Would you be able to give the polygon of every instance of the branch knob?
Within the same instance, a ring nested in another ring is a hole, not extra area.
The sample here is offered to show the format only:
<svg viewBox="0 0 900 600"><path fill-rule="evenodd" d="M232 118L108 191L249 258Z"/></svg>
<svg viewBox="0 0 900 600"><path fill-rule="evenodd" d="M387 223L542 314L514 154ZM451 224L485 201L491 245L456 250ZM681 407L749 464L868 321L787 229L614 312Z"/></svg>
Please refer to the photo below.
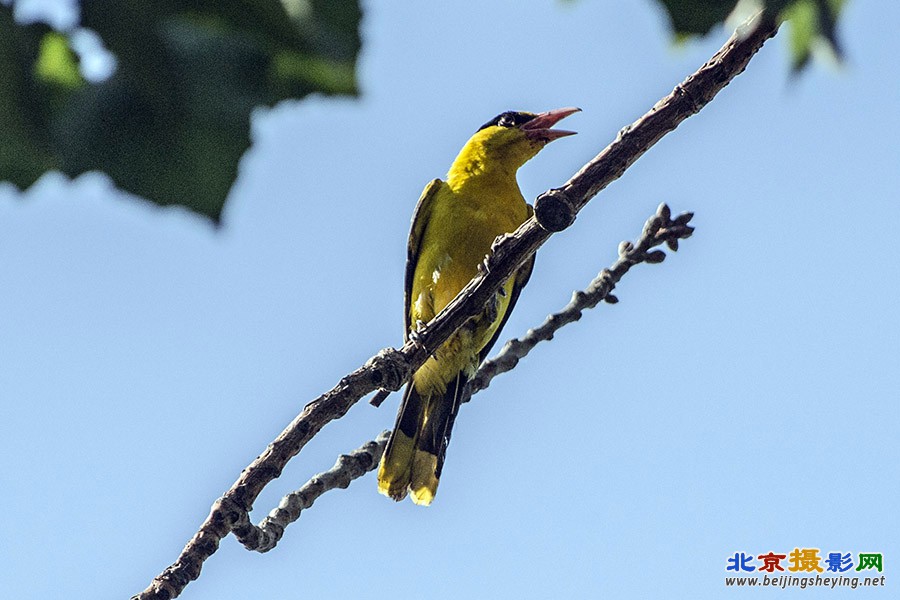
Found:
<svg viewBox="0 0 900 600"><path fill-rule="evenodd" d="M536 220L546 231L557 232L566 229L574 222L577 210L568 193L561 189L552 189L543 193L536 199L534 208Z"/></svg>

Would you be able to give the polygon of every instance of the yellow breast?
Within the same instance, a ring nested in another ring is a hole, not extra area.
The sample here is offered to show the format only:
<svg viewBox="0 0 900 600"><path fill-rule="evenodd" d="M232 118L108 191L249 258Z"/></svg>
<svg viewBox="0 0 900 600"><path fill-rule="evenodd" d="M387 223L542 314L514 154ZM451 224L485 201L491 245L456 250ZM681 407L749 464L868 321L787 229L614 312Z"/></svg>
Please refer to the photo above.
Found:
<svg viewBox="0 0 900 600"><path fill-rule="evenodd" d="M411 321L414 328L417 321L427 322L446 306L475 275L497 237L513 231L528 218L528 207L515 182L499 182L491 177L482 182L453 189L445 184L435 200L427 227L423 233L420 252L413 277L410 310ZM424 394L428 388L440 389L461 370L473 372L478 363L478 354L491 338L506 312L514 283L512 278L504 285L505 293L498 295L492 321L482 320L463 328L448 340L420 370L414 379Z"/></svg>

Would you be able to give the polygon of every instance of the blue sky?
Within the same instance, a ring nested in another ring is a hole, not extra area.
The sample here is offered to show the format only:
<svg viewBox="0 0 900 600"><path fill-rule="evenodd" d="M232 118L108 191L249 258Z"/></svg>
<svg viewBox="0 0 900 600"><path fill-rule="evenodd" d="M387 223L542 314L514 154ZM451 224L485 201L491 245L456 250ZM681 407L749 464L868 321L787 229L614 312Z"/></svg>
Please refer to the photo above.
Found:
<svg viewBox="0 0 900 600"><path fill-rule="evenodd" d="M765 592L724 587L729 555L818 547L823 552L882 552L888 586L896 586L900 495L900 312L896 249L900 146L898 4L852 2L840 24L848 59L841 69L819 63L798 78L790 77L784 31L705 109L659 143L539 251L536 270L504 332L511 337L540 322L614 260L618 241L634 238L660 202L695 213L696 234L662 265L637 267L618 287L619 305L601 306L539 348L460 412L437 500L428 510L378 496L372 474L320 499L267 555L248 553L229 537L182 596L187 599L428 597L559 598L760 598ZM174 560L216 499L305 404L381 348L401 343L403 266L409 218L424 183L444 173L461 145L480 124L505 109L542 110L575 104L585 110L565 122L580 135L555 142L519 172L526 198L560 184L713 53L728 36L721 30L679 48L669 45L664 17L654 4L584 2L421 6L410 2L366 3L359 100L310 99L256 112L253 148L244 159L219 231L182 210L162 210L114 190L106 178L93 173L72 181L50 173L24 194L0 185L0 508L0 582L9 598L128 598ZM257 501L257 522L287 493L393 423L399 394L377 409L362 402L316 437ZM779 590L778 597L889 598L891 589Z"/></svg>

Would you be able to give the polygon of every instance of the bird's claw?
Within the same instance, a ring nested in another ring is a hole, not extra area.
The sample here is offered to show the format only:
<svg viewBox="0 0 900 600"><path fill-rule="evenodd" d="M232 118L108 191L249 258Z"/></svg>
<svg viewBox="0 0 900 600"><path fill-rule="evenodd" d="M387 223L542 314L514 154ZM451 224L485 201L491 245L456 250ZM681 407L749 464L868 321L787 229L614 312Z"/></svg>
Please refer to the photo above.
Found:
<svg viewBox="0 0 900 600"><path fill-rule="evenodd" d="M485 275L489 274L491 270L490 267L490 255L485 255L484 259L479 263L478 268L479 273Z"/></svg>
<svg viewBox="0 0 900 600"><path fill-rule="evenodd" d="M417 347L427 352L427 349L424 343L422 342L420 333L425 329L425 323L420 320L416 320L413 330L409 332L408 339Z"/></svg>

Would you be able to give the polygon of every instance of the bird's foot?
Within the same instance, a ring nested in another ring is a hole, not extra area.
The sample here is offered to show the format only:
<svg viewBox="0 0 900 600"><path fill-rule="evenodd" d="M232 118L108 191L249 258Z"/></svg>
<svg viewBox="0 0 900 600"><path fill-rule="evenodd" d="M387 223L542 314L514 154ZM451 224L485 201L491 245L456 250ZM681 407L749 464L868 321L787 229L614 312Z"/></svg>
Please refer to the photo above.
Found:
<svg viewBox="0 0 900 600"><path fill-rule="evenodd" d="M415 324L415 328L408 333L408 339L417 347L427 352L428 351L425 345L421 339L421 332L425 330L426 323L420 320L416 320Z"/></svg>

